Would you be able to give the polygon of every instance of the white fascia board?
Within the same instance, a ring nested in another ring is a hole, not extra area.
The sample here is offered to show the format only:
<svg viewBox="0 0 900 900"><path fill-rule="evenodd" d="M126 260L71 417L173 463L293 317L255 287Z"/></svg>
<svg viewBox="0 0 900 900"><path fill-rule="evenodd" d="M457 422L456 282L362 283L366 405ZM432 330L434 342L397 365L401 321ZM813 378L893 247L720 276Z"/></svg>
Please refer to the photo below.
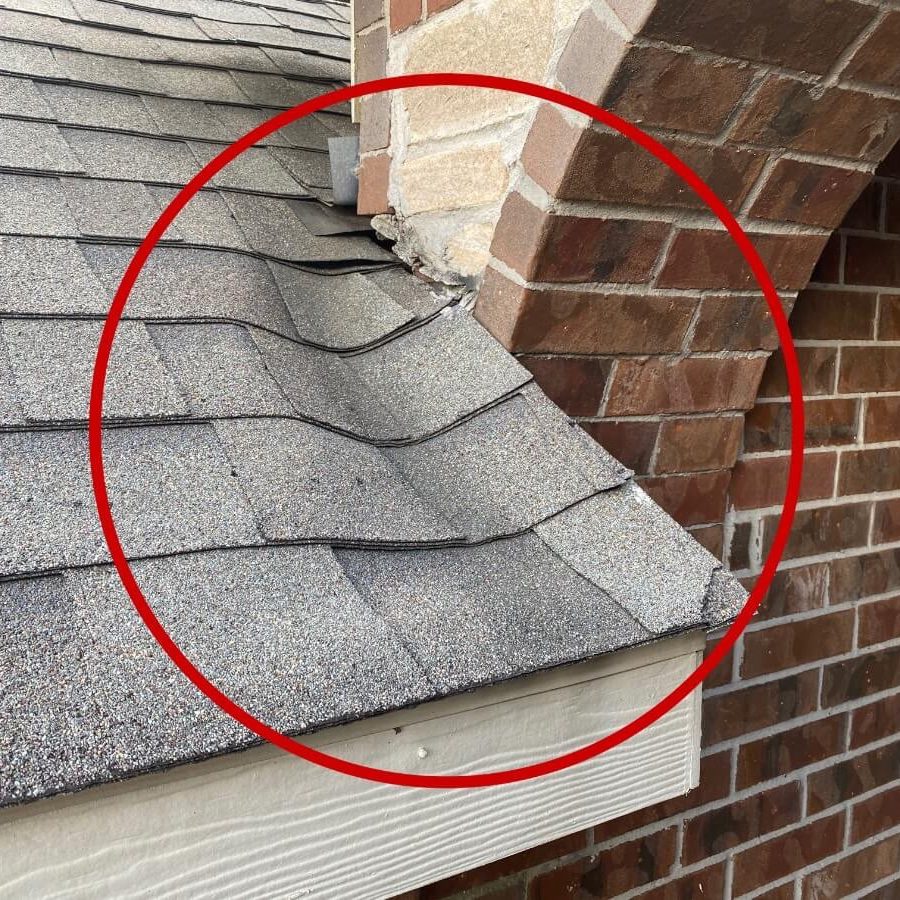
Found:
<svg viewBox="0 0 900 900"><path fill-rule="evenodd" d="M268 746L0 811L0 898L267 898L387 898L684 793L698 784L701 697L697 691L642 734L586 763L543 778L495 788L438 791L377 785L327 771ZM387 769L421 773L471 773L525 765L580 747L619 727L666 695L699 664L705 638L698 632L391 714L319 732L305 741L341 757Z"/></svg>

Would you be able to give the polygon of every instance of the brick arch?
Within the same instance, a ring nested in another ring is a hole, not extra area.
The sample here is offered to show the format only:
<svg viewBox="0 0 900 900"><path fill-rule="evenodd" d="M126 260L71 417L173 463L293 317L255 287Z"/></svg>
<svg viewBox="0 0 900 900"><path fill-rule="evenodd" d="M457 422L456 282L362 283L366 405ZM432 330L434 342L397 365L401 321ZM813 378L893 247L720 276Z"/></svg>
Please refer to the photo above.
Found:
<svg viewBox="0 0 900 900"><path fill-rule="evenodd" d="M741 448L745 413L752 407L776 337L764 303L728 235L679 181L647 154L618 135L550 105L539 108L525 142L520 169L500 215L475 312L481 322L528 366L548 393L602 443L633 467L655 498L716 551L721 550L730 475ZM642 124L695 168L738 215L770 269L788 308L832 250L829 238L900 134L900 10L851 0L770 0L736 5L732 0L609 0L582 13L557 67L558 85Z"/></svg>

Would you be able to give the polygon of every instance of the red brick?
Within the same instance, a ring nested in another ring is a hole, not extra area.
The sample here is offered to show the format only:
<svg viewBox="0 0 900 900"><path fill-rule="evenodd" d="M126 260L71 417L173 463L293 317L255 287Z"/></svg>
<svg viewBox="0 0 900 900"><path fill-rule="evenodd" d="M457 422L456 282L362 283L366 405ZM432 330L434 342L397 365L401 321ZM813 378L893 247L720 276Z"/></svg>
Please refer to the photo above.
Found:
<svg viewBox="0 0 900 900"><path fill-rule="evenodd" d="M556 282L616 282L641 283L648 279L671 226L667 223L622 219L563 216L542 212L514 191L505 201L491 247L492 255L514 269L527 281Z"/></svg>
<svg viewBox="0 0 900 900"><path fill-rule="evenodd" d="M786 827L799 821L802 812L799 782L791 782L703 813L685 823L682 856L683 863L689 865L732 848L769 832Z"/></svg>
<svg viewBox="0 0 900 900"><path fill-rule="evenodd" d="M872 181L863 191L848 211L842 223L842 227L851 229L876 232L880 230L882 207L884 200L884 189L882 184Z"/></svg>
<svg viewBox="0 0 900 900"><path fill-rule="evenodd" d="M865 442L871 443L900 440L900 397L871 397L866 399L865 428Z"/></svg>
<svg viewBox="0 0 900 900"><path fill-rule="evenodd" d="M736 509L752 509L780 505L784 502L789 466L788 456L775 457L749 457L738 460L733 470L730 488L730 500ZM837 456L830 453L806 454L802 476L800 500L824 499L832 496Z"/></svg>
<svg viewBox="0 0 900 900"><path fill-rule="evenodd" d="M900 295L882 295L881 299L878 326L878 339L882 341L900 341ZM896 253L900 256L900 245Z"/></svg>
<svg viewBox="0 0 900 900"><path fill-rule="evenodd" d="M874 83L900 87L900 60L896 51L900 43L900 11L889 11L886 17L856 52L844 72L845 76Z"/></svg>
<svg viewBox="0 0 900 900"><path fill-rule="evenodd" d="M733 880L733 889L736 896L750 891L787 876L793 872L834 854L840 851L843 839L844 819L843 814L821 819L758 845L735 856Z"/></svg>
<svg viewBox="0 0 900 900"><path fill-rule="evenodd" d="M869 596L886 593L900 587L900 548L836 559L831 562L831 603L851 602Z"/></svg>
<svg viewBox="0 0 900 900"><path fill-rule="evenodd" d="M845 495L865 493L876 491L889 491L900 490L900 446L891 446L844 452L841 459L838 486L838 492Z"/></svg>
<svg viewBox="0 0 900 900"><path fill-rule="evenodd" d="M900 824L900 785L877 794L853 805L851 831L851 842L857 843L877 834L892 829Z"/></svg>
<svg viewBox="0 0 900 900"><path fill-rule="evenodd" d="M731 755L729 749L701 757L699 783L698 787L684 795L636 811L595 827L593 842L597 844L604 843L622 835L727 797L730 789Z"/></svg>
<svg viewBox="0 0 900 900"><path fill-rule="evenodd" d="M796 350L800 370L804 397L833 393L837 366L837 350L833 347L801 347ZM770 357L759 388L760 398L788 397L787 378L781 351L779 349Z"/></svg>
<svg viewBox="0 0 900 900"><path fill-rule="evenodd" d="M873 526L873 533L872 540L873 544L895 542L900 540L900 498L876 502Z"/></svg>
<svg viewBox="0 0 900 900"><path fill-rule="evenodd" d="M867 542L870 508L868 502L801 510L796 513L791 534L784 552L784 559L816 555L865 546ZM764 522L764 551L768 552L778 524L779 516L767 516Z"/></svg>
<svg viewBox="0 0 900 900"><path fill-rule="evenodd" d="M582 422L581 426L609 452L625 465L632 469L639 475L644 474L648 471L655 447L659 426L658 422L638 421L622 421L603 420L592 422Z"/></svg>
<svg viewBox="0 0 900 900"><path fill-rule="evenodd" d="M362 215L374 215L388 212L390 208L388 198L388 193L391 157L387 152L381 152L376 154L362 158L359 169L359 191L357 203L357 212Z"/></svg>
<svg viewBox="0 0 900 900"><path fill-rule="evenodd" d="M426 4L427 13L429 16L449 8L457 4L461 0L426 0L427 6Z"/></svg>
<svg viewBox="0 0 900 900"><path fill-rule="evenodd" d="M540 142L549 142L554 139L548 131L529 135L523 157L526 172L552 195L560 199L634 204L655 207L705 209L705 203L674 172L647 152L619 134L586 129L580 133L567 166L563 169L559 163L549 167L543 162L549 154L565 152L565 148L545 146ZM669 147L708 183L724 202L737 207L747 195L762 167L764 158L761 152L730 147L709 147L669 140Z"/></svg>
<svg viewBox="0 0 900 900"><path fill-rule="evenodd" d="M661 426L655 471L659 474L695 472L707 470L730 468L734 463L739 449L743 427L742 416L717 416L711 417L664 420Z"/></svg>
<svg viewBox="0 0 900 900"><path fill-rule="evenodd" d="M687 527L693 525L721 522L724 518L730 473L726 470L691 475L678 475L642 479L638 482L658 504L681 525Z"/></svg>
<svg viewBox="0 0 900 900"><path fill-rule="evenodd" d="M810 774L807 779L808 790L807 809L809 813L820 812L834 805L875 789L897 779L900 774L900 742L895 742L837 763L833 766Z"/></svg>
<svg viewBox="0 0 900 900"><path fill-rule="evenodd" d="M711 900L725 896L725 867L723 862L718 865L712 866L668 882L663 885L637 895L637 900L695 900L695 898L707 898Z"/></svg>
<svg viewBox="0 0 900 900"><path fill-rule="evenodd" d="M522 161L525 171L548 191L552 196L556 196L556 189L566 176L567 169L581 142L585 127L570 124L555 105L544 102L539 108L528 134L522 152Z"/></svg>
<svg viewBox="0 0 900 900"><path fill-rule="evenodd" d="M838 387L840 392L861 392L900 391L900 347L855 347L849 346L842 349L841 363Z"/></svg>
<svg viewBox="0 0 900 900"><path fill-rule="evenodd" d="M824 670L822 692L822 706L833 706L847 701L864 697L900 686L900 647L894 647L862 655L826 666Z"/></svg>
<svg viewBox="0 0 900 900"><path fill-rule="evenodd" d="M663 268L658 277L658 286L666 288L703 289L752 289L758 287L752 272L730 235L724 232L702 229L680 230L671 246ZM799 289L805 286L825 244L826 238L812 235L752 234L751 238L776 286L781 289Z"/></svg>
<svg viewBox="0 0 900 900"><path fill-rule="evenodd" d="M847 715L837 715L773 734L741 746L738 751L736 787L740 790L761 782L769 781L808 765L825 760L842 752L847 721Z"/></svg>
<svg viewBox="0 0 900 900"><path fill-rule="evenodd" d="M748 678L771 673L850 652L853 641L854 613L851 609L807 619L776 625L744 634L744 654L741 667L741 676Z"/></svg>
<svg viewBox="0 0 900 900"><path fill-rule="evenodd" d="M849 284L870 285L884 287L900 287L900 250L895 240L870 236L848 235L845 239L846 246L845 269L845 281Z"/></svg>
<svg viewBox="0 0 900 900"><path fill-rule="evenodd" d="M774 166L750 210L750 215L762 219L784 221L833 228L840 224L847 210L872 177L866 172L819 165L782 158Z"/></svg>
<svg viewBox="0 0 900 900"><path fill-rule="evenodd" d="M858 609L859 621L859 645L863 647L888 641L900 637L900 595L893 597L861 605Z"/></svg>
<svg viewBox="0 0 900 900"><path fill-rule="evenodd" d="M579 900L614 896L660 879L668 874L675 862L676 842L676 828L670 828L636 840L618 845L534 878L530 885L529 900L559 900L563 897Z"/></svg>
<svg viewBox="0 0 900 900"><path fill-rule="evenodd" d="M896 734L900 734L900 692L856 709L852 713L851 735L850 744L851 748L855 749Z"/></svg>
<svg viewBox="0 0 900 900"><path fill-rule="evenodd" d="M750 351L755 350L773 350L778 342L774 321L762 297L722 296L707 296L702 299L691 341L691 349L700 352L706 351L711 352L723 350Z"/></svg>
<svg viewBox="0 0 900 900"><path fill-rule="evenodd" d="M834 862L804 878L802 896L803 900L837 900L847 897L860 889L883 879L900 871L900 836L893 836Z"/></svg>
<svg viewBox="0 0 900 900"><path fill-rule="evenodd" d="M804 445L809 448L849 444L855 442L857 436L859 400L843 399L807 400L804 404L805 422ZM791 443L791 407L789 403L760 403L747 413L744 437L744 451L750 453L789 450Z"/></svg>
<svg viewBox="0 0 900 900"><path fill-rule="evenodd" d="M386 149L390 146L391 100L390 94L378 94L359 98L360 144L360 152L364 154L377 150Z"/></svg>
<svg viewBox="0 0 900 900"><path fill-rule="evenodd" d="M550 399L571 416L585 416L596 415L602 399L605 385L612 364L610 360L590 357L534 356L519 356L519 361L531 372L537 383Z"/></svg>
<svg viewBox="0 0 900 900"><path fill-rule="evenodd" d="M794 675L722 694L704 696L702 734L704 743L708 746L772 726L809 713L816 709L818 694L818 672L807 671Z"/></svg>
<svg viewBox="0 0 900 900"><path fill-rule="evenodd" d="M533 867L586 848L588 833L583 830L573 834L522 852L506 858L437 882L422 890L422 900L441 900L454 894L479 887L501 878L513 875Z"/></svg>
<svg viewBox="0 0 900 900"><path fill-rule="evenodd" d="M801 292L794 306L790 320L791 331L795 340L865 340L874 338L876 295L849 291L808 289Z"/></svg>
<svg viewBox="0 0 900 900"><path fill-rule="evenodd" d="M391 33L397 33L406 29L420 21L422 13L422 0L389 0L389 20Z"/></svg>
<svg viewBox="0 0 900 900"><path fill-rule="evenodd" d="M848 0L824 4L809 0L795 0L787 7L779 0L757 0L753 4L736 5L728 0L700 0L686 5L682 0L662 0L656 3L642 35L671 43L709 50L723 55L773 63L820 74L828 72L842 52L874 17L874 10ZM613 0L613 9L623 4L623 0Z"/></svg>
<svg viewBox="0 0 900 900"><path fill-rule="evenodd" d="M895 100L860 91L833 87L820 96L813 85L781 75L771 75L737 122L731 134L732 139L769 146L879 162L896 139L900 106Z"/></svg>
<svg viewBox="0 0 900 900"><path fill-rule="evenodd" d="M626 49L626 40L619 30L612 28L606 21L599 19L589 7L580 16L566 44L556 69L556 77L561 87L569 93L596 103L601 102L613 74Z"/></svg>
<svg viewBox="0 0 900 900"><path fill-rule="evenodd" d="M757 615L758 620L770 619L809 611L821 608L826 604L828 596L829 568L828 563L816 563L781 570L777 572Z"/></svg>
<svg viewBox="0 0 900 900"><path fill-rule="evenodd" d="M688 529L689 532L696 541L718 559L722 559L724 546L724 527L721 525L707 525Z"/></svg>
<svg viewBox="0 0 900 900"><path fill-rule="evenodd" d="M765 357L740 357L728 358L688 357L671 359L659 358L620 360L615 372L606 410L606 415L635 415L669 413L710 412L745 409L752 405L765 363Z"/></svg>
<svg viewBox="0 0 900 900"><path fill-rule="evenodd" d="M576 354L664 352L680 349L697 302L694 298L532 289L514 284L490 269L491 274L480 294L475 316L511 351L539 353L569 353Z"/></svg>
<svg viewBox="0 0 900 900"><path fill-rule="evenodd" d="M683 132L718 134L749 85L752 75L748 66L719 59L711 61L683 52L678 52L658 47L632 47L620 65L612 82L602 99L604 106L629 120L643 125L674 129Z"/></svg>

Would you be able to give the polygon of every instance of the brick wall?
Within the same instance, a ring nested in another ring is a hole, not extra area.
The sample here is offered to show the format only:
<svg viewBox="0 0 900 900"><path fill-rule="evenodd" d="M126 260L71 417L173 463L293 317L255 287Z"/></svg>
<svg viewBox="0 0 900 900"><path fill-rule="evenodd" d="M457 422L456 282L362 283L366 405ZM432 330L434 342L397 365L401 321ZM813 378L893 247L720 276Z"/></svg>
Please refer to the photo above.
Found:
<svg viewBox="0 0 900 900"><path fill-rule="evenodd" d="M751 897L781 900L859 897L888 900L900 897L900 287L900 145L830 239L809 286L799 294L792 316L808 402L805 496L786 560L759 616L742 639L733 658L712 676L704 694L703 756L699 788L685 798L665 803L420 890L410 898L480 897L489 900L557 900L638 896L644 900ZM758 399L735 437L731 415L723 418L721 441L737 456L728 524L731 566L752 582L783 492L788 433L783 371L776 354L765 367ZM709 453L682 422L685 453ZM577 405L580 391L591 392L588 371L569 401Z"/></svg>

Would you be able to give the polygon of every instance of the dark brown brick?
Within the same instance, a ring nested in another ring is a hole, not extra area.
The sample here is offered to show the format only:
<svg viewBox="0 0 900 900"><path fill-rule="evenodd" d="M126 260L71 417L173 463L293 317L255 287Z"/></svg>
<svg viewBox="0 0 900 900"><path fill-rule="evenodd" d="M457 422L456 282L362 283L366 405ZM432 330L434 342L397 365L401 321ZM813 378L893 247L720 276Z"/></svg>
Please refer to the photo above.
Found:
<svg viewBox="0 0 900 900"><path fill-rule="evenodd" d="M884 186L878 182L872 181L866 187L848 211L842 223L842 227L851 229L876 232L880 230L882 208L884 200Z"/></svg>
<svg viewBox="0 0 900 900"><path fill-rule="evenodd" d="M639 483L655 501L673 518L683 526L722 522L724 517L730 474L727 470L691 475L677 475L640 479Z"/></svg>
<svg viewBox="0 0 900 900"><path fill-rule="evenodd" d="M741 667L741 676L748 678L771 673L850 652L853 642L854 613L851 609L772 626L744 634L744 654Z"/></svg>
<svg viewBox="0 0 900 900"><path fill-rule="evenodd" d="M701 0L685 5L683 0L662 0L656 3L644 29L644 35L675 44L707 49L724 55L778 64L815 73L826 73L843 51L874 17L874 11L850 0L824 4L810 0L793 0L786 5L778 0L759 0L751 4L736 6L728 0ZM613 0L613 9L624 5L624 0Z"/></svg>
<svg viewBox="0 0 900 900"><path fill-rule="evenodd" d="M900 446L893 446L845 452L841 457L838 492L843 495L866 493L874 491L891 491L900 489Z"/></svg>
<svg viewBox="0 0 900 900"><path fill-rule="evenodd" d="M900 60L896 51L900 43L900 11L889 11L886 17L876 28L854 55L844 73L847 77L900 88Z"/></svg>
<svg viewBox="0 0 900 900"><path fill-rule="evenodd" d="M806 715L816 709L818 692L818 674L814 671L806 671L798 674L721 694L705 696L703 704L703 740L708 746L787 721L798 716Z"/></svg>
<svg viewBox="0 0 900 900"><path fill-rule="evenodd" d="M733 467L739 448L743 426L742 416L717 416L713 417L669 419L662 422L655 471L659 474L693 472Z"/></svg>
<svg viewBox="0 0 900 900"><path fill-rule="evenodd" d="M733 470L730 488L730 500L737 509L763 508L783 504L785 496L789 466L788 456L775 457L750 457L738 460ZM835 470L837 459L836 454L826 453L806 454L802 476L800 500L824 499L832 496Z"/></svg>
<svg viewBox="0 0 900 900"><path fill-rule="evenodd" d="M854 710L852 716L850 747L855 749L896 734L900 734L900 693L896 693Z"/></svg>
<svg viewBox="0 0 900 900"><path fill-rule="evenodd" d="M841 714L783 731L743 745L739 748L737 764L737 789L744 789L758 783L774 779L800 768L842 753L847 721L847 715Z"/></svg>
<svg viewBox="0 0 900 900"><path fill-rule="evenodd" d="M685 795L644 808L595 827L593 843L604 843L627 833L727 797L730 789L731 755L729 749L701 757L699 786Z"/></svg>
<svg viewBox="0 0 900 900"><path fill-rule="evenodd" d="M808 448L852 444L857 438L859 402L855 399L807 400L804 404L805 421L804 444ZM791 449L791 407L789 403L759 403L747 413L744 437L744 449L746 453L767 452Z"/></svg>
<svg viewBox="0 0 900 900"><path fill-rule="evenodd" d="M712 352L723 350L749 351L756 350L772 350L777 346L778 340L774 322L763 298L736 296L707 296L702 299L691 342L691 350Z"/></svg>
<svg viewBox="0 0 900 900"><path fill-rule="evenodd" d="M794 306L790 320L791 330L794 340L865 340L874 338L876 295L836 290L807 289L801 292Z"/></svg>
<svg viewBox="0 0 900 900"><path fill-rule="evenodd" d="M711 900L725 896L725 867L723 862L667 882L663 885L637 895L637 900L696 900L696 898L707 898Z"/></svg>
<svg viewBox="0 0 900 900"><path fill-rule="evenodd" d="M718 134L749 85L752 75L749 67L724 60L709 61L690 54L657 47L633 47L621 64L603 99L603 106L632 121L642 125L675 129L682 132Z"/></svg>
<svg viewBox="0 0 900 900"><path fill-rule="evenodd" d="M711 412L746 409L752 405L765 363L765 357L740 357L728 358L688 357L678 358L623 359L619 362L614 376L606 411L607 415L637 415L667 413Z"/></svg>
<svg viewBox="0 0 900 900"><path fill-rule="evenodd" d="M556 189L566 176L567 168L582 140L584 127L573 125L566 121L560 110L553 104L545 103L540 106L527 136L522 153L522 160L525 171L548 191L551 195L556 196Z"/></svg>
<svg viewBox="0 0 900 900"><path fill-rule="evenodd" d="M732 683L733 663L733 658L734 652L733 649L728 651L725 657L704 680L704 689L708 690L726 685ZM704 655L705 658L710 655L714 647L718 644L720 638L719 634L714 636L707 636L706 645Z"/></svg>
<svg viewBox="0 0 900 900"><path fill-rule="evenodd" d="M872 891L860 896L860 900L900 900L900 879L896 879Z"/></svg>
<svg viewBox="0 0 900 900"><path fill-rule="evenodd" d="M811 283L822 284L840 284L842 271L844 249L843 244L843 235L839 232L834 232L829 238L812 273L810 279Z"/></svg>
<svg viewBox="0 0 900 900"><path fill-rule="evenodd" d="M859 645L863 647L883 642L900 637L900 595L861 605L858 609L859 621Z"/></svg>
<svg viewBox="0 0 900 900"><path fill-rule="evenodd" d="M519 356L519 361L531 372L537 383L550 399L571 416L585 416L596 415L602 399L605 385L612 363L606 359L586 357L534 356Z"/></svg>
<svg viewBox="0 0 900 900"><path fill-rule="evenodd" d="M900 499L895 498L890 500L881 501L876 503L873 524L873 533L872 540L874 544L900 541Z"/></svg>
<svg viewBox="0 0 900 900"><path fill-rule="evenodd" d="M844 279L847 284L869 285L884 287L900 287L900 250L895 240L871 236L848 235L845 239L846 249Z"/></svg>
<svg viewBox="0 0 900 900"><path fill-rule="evenodd" d="M374 215L388 212L390 208L388 200L388 192L391 157L387 152L380 152L362 158L359 169L359 191L357 203L357 212L362 215Z"/></svg>
<svg viewBox="0 0 900 900"><path fill-rule="evenodd" d="M718 559L722 559L724 543L724 527L721 525L708 525L689 529L689 532L694 539Z"/></svg>
<svg viewBox="0 0 900 900"><path fill-rule="evenodd" d="M850 759L839 762L833 766L810 774L807 779L808 794L807 809L809 813L820 812L834 805L875 789L897 779L900 774L900 741L858 755Z"/></svg>
<svg viewBox="0 0 900 900"><path fill-rule="evenodd" d="M900 179L900 143L897 143L885 156L877 170L877 174L883 177L888 178Z"/></svg>
<svg viewBox="0 0 900 900"><path fill-rule="evenodd" d="M900 295L882 295L881 299L878 326L878 339L882 341L900 341ZM900 245L896 252L900 257Z"/></svg>
<svg viewBox="0 0 900 900"><path fill-rule="evenodd" d="M727 556L725 561L732 570L742 570L751 568L750 555L752 536L751 522L741 522L735 524Z"/></svg>
<svg viewBox="0 0 900 900"><path fill-rule="evenodd" d="M554 282L614 282L641 283L648 279L671 226L667 223L635 220L554 215L541 211L514 191L505 201L491 247L492 255L514 269L527 281Z"/></svg>
<svg viewBox="0 0 900 900"><path fill-rule="evenodd" d="M822 394L829 394L834 391L837 362L837 350L833 347L803 347L797 349L798 364L800 368L804 398ZM771 398L788 396L788 384L782 354L779 349L770 357L760 384L759 393L760 397Z"/></svg>
<svg viewBox="0 0 900 900"><path fill-rule="evenodd" d="M900 397L871 397L866 399L865 428L865 442L870 443L900 440Z"/></svg>
<svg viewBox="0 0 900 900"><path fill-rule="evenodd" d="M792 880L778 886L766 889L761 893L755 895L754 900L794 900L794 884Z"/></svg>
<svg viewBox="0 0 900 900"><path fill-rule="evenodd" d="M825 667L822 690L822 706L831 706L897 687L900 683L900 647L893 647L832 664Z"/></svg>
<svg viewBox="0 0 900 900"><path fill-rule="evenodd" d="M784 559L789 559L835 552L865 546L867 542L870 511L870 503L857 503L803 510L796 512L790 537L785 550ZM769 516L765 518L764 537L764 550L768 552L778 524L778 516Z"/></svg>
<svg viewBox="0 0 900 900"><path fill-rule="evenodd" d="M769 619L806 612L821 608L826 604L828 597L829 567L827 563L816 563L780 570L775 576L757 615L757 619Z"/></svg>
<svg viewBox="0 0 900 900"><path fill-rule="evenodd" d="M855 804L852 811L851 830L851 842L857 843L877 834L886 831L900 825L900 785L879 793Z"/></svg>
<svg viewBox="0 0 900 900"><path fill-rule="evenodd" d="M665 288L700 289L752 289L757 287L752 271L728 233L703 229L681 230L670 247L666 261L658 277L658 285ZM751 238L776 286L781 289L799 289L805 286L825 244L826 238L813 235L753 234Z"/></svg>
<svg viewBox="0 0 900 900"><path fill-rule="evenodd" d="M506 858L452 877L442 880L422 889L422 900L441 900L457 893L485 885L500 878L510 876L533 867L586 848L588 833L583 830L573 834L522 852Z"/></svg>
<svg viewBox="0 0 900 900"><path fill-rule="evenodd" d="M819 165L782 158L775 165L750 210L750 215L762 219L790 222L833 228L840 224L847 210L872 177L866 172Z"/></svg>
<svg viewBox="0 0 900 900"><path fill-rule="evenodd" d="M803 883L802 900L838 900L849 896L862 888L881 880L900 871L900 836L895 835L848 856L844 857L805 877Z"/></svg>
<svg viewBox="0 0 900 900"><path fill-rule="evenodd" d="M844 816L840 814L821 819L758 845L735 856L733 883L734 895L740 895L787 876L796 870L807 866L838 852L843 842Z"/></svg>
<svg viewBox="0 0 900 900"><path fill-rule="evenodd" d="M620 421L602 420L581 423L582 427L609 452L625 465L632 469L639 475L644 474L648 471L654 450L659 427L658 422L624 420Z"/></svg>
<svg viewBox="0 0 900 900"><path fill-rule="evenodd" d="M886 233L896 235L900 234L900 184L894 183L890 183L885 186L885 205L884 230Z"/></svg>
<svg viewBox="0 0 900 900"><path fill-rule="evenodd" d="M397 33L406 29L420 21L422 13L422 0L389 0L389 21L391 33Z"/></svg>
<svg viewBox="0 0 900 900"><path fill-rule="evenodd" d="M860 91L833 87L820 96L812 85L787 76L771 75L748 108L739 118L731 134L735 140L854 159L880 160L896 139L900 106L895 100Z"/></svg>
<svg viewBox="0 0 900 900"><path fill-rule="evenodd" d="M670 828L636 840L618 845L534 878L530 885L529 900L559 900L564 897L574 900L592 900L614 896L660 879L669 873L675 861L676 829Z"/></svg>
<svg viewBox="0 0 900 900"><path fill-rule="evenodd" d="M791 782L703 813L685 823L682 862L689 865L739 845L769 832L786 827L799 821L802 812L799 782Z"/></svg>
<svg viewBox="0 0 900 900"><path fill-rule="evenodd" d="M537 353L568 353L575 354L664 352L680 349L697 301L692 298L651 295L613 294L582 291L538 290L511 284L499 291L493 285L500 276L492 276L493 282L484 288L476 310L479 318L510 350ZM503 324L493 324L502 318Z"/></svg>
<svg viewBox="0 0 900 900"><path fill-rule="evenodd" d="M681 178L645 150L619 134L588 129L582 132L565 172L561 173L559 164L550 169L539 168L537 159L549 152L549 147L540 154L529 152L530 134L524 157L526 172L552 195L560 199L633 204L656 207L706 209L705 204ZM730 147L702 147L678 141L668 141L670 148L703 178L724 202L737 207L747 195L762 167L764 158L761 152Z"/></svg>
<svg viewBox="0 0 900 900"><path fill-rule="evenodd" d="M861 392L900 391L900 347L857 347L849 346L842 349L841 364L838 385L839 392Z"/></svg>
<svg viewBox="0 0 900 900"><path fill-rule="evenodd" d="M836 559L831 562L831 603L851 602L866 597L889 592L900 586L900 548Z"/></svg>

